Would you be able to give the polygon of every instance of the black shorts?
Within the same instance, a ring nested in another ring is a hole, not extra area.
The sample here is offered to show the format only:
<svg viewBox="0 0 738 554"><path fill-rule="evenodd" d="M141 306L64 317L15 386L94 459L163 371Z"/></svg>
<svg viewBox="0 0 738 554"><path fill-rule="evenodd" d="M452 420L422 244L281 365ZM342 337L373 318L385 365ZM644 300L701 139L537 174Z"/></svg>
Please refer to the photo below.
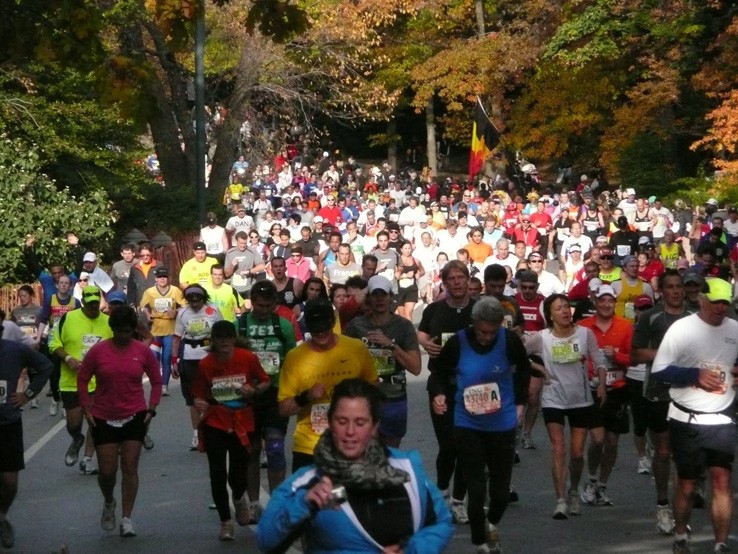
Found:
<svg viewBox="0 0 738 554"><path fill-rule="evenodd" d="M588 429L592 427L592 423L595 417L595 410L594 406L587 406L583 407L565 409L555 408L542 408L543 418L545 424L554 423L564 425L567 419L570 427L575 428L581 428Z"/></svg>
<svg viewBox="0 0 738 554"><path fill-rule="evenodd" d="M601 407L599 404L599 399L594 391L593 396L595 403L595 414L593 424L590 428L604 427L607 432L618 434L627 434L629 430L628 399L628 389L624 388L608 391L606 402Z"/></svg>
<svg viewBox="0 0 738 554"><path fill-rule="evenodd" d="M181 387L181 392L187 406L194 406L194 397L191 388L198 370L199 362L201 360L180 360L179 366Z"/></svg>
<svg viewBox="0 0 738 554"><path fill-rule="evenodd" d="M277 398L278 392L277 388L272 386L263 393L259 395L253 405L255 425L255 430L262 438L266 438L266 429L273 429L281 432L282 436L286 436L289 418L280 417Z"/></svg>
<svg viewBox="0 0 738 554"><path fill-rule="evenodd" d="M630 400L631 411L633 419L633 431L636 436L641 437L645 435L646 431L650 429L654 433L665 433L668 429L668 421L667 416L670 402L666 401L652 401L646 398L643 394L643 382L632 379L628 379L627 384Z"/></svg>
<svg viewBox="0 0 738 554"><path fill-rule="evenodd" d="M121 443L127 441L136 441L143 442L147 431L146 425L144 422L147 411L136 412L132 418L121 426L114 426L105 420L95 418L95 427L90 429L94 445L97 446L114 443Z"/></svg>
<svg viewBox="0 0 738 554"><path fill-rule="evenodd" d="M18 420L5 424L0 425L0 456L0 472L16 472L25 469L24 460L24 450L22 420L19 418Z"/></svg>
<svg viewBox="0 0 738 554"><path fill-rule="evenodd" d="M60 391L60 399L61 399L63 408L68 411L81 407L79 396L77 391ZM90 393L91 397L94 393Z"/></svg>
<svg viewBox="0 0 738 554"><path fill-rule="evenodd" d="M735 424L731 423L719 425L699 425L669 420L669 435L672 454L679 478L690 480L698 478L705 468L719 467L731 470L735 451L738 441L738 432Z"/></svg>
<svg viewBox="0 0 738 554"><path fill-rule="evenodd" d="M419 297L419 293L417 285L411 285L410 287L404 288L399 288L395 300L399 305L406 303L417 302Z"/></svg>

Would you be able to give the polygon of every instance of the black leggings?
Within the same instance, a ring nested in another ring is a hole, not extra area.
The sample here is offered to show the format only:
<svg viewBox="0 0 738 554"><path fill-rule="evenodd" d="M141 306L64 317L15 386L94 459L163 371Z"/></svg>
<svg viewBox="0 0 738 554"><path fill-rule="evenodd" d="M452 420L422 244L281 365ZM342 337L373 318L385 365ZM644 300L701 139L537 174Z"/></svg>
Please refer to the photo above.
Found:
<svg viewBox="0 0 738 554"><path fill-rule="evenodd" d="M437 485L443 491L449 488L452 476L454 479L452 497L460 501L466 496L467 488L463 474L457 467L457 450L454 435L453 415L455 406L452 395L447 395L447 412L441 415L435 414L432 407L433 395L429 393L429 400L431 420L439 447L436 463Z"/></svg>
<svg viewBox="0 0 738 554"><path fill-rule="evenodd" d="M243 496L247 488L247 468L250 455L235 433L230 433L217 429L206 424L202 426L203 438L208 459L212 496L217 508L221 522L231 520L231 512L227 486L230 485L233 498L237 500ZM227 457L229 463L225 462Z"/></svg>
<svg viewBox="0 0 738 554"><path fill-rule="evenodd" d="M471 527L472 543L478 545L485 543L487 535L484 510L485 492L489 490L489 507L486 519L489 523L497 525L505 512L510 494L510 484L515 452L515 429L499 432L488 432L456 427L454 431L459 465L464 475L468 488L468 513ZM489 473L488 481L485 473L485 467Z"/></svg>

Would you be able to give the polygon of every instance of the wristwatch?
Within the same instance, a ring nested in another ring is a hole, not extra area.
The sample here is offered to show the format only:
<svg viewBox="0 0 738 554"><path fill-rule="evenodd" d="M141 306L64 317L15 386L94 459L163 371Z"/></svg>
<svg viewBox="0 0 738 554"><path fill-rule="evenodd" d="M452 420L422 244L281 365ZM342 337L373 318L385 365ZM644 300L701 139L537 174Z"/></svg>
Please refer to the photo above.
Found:
<svg viewBox="0 0 738 554"><path fill-rule="evenodd" d="M24 392L25 396L30 400L31 400L38 394L29 387Z"/></svg>

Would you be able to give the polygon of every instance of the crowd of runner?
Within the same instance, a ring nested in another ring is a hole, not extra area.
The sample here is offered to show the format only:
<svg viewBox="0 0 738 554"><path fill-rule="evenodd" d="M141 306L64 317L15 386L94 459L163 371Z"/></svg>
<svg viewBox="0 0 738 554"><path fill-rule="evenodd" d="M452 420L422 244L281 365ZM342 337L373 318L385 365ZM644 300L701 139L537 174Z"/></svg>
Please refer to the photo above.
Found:
<svg viewBox="0 0 738 554"><path fill-rule="evenodd" d="M97 478L104 500L100 525L109 532L116 528L115 475L122 469L120 536L136 536L132 521L140 449L155 447L147 432L162 396L169 396L173 378L180 382L192 435L187 447L207 454L220 540L234 540L237 525L257 524L260 547L270 552L302 535L305 546L328 551L348 549L323 533L340 528L342 539L368 551L442 551L456 525L469 523L475 552L502 552L501 523L507 503L518 500L511 476L518 449L535 449L532 432L540 414L550 440L555 520L582 515L581 503L605 507L617 502L618 491L607 488L622 436L632 429L639 460L634 472L655 476L655 517L657 532L674 536L673 552L689 552L690 507L705 505L704 482L711 479L715 552L726 552L732 505L730 478L736 439L732 370L738 357L738 323L731 284L738 260L738 210L711 199L700 207L677 201L672 209L631 189L602 191L584 175L570 189L534 183L524 198L512 183L498 177L473 183L430 179L428 170L397 172L388 164L366 167L325 152L313 159L287 149L268 164L252 165L242 157L234 164L221 215L210 212L189 260L176 272L157 261L150 243L122 245L119 260L106 272L72 233L66 238L78 261L75 269L36 259L33 236L27 239L23 255L43 288L37 303L32 286L18 288L18 306L3 318L0 394L0 443L7 445L0 456L0 539L6 548L15 542L7 516L24 462L20 407L39 408L38 397L49 379L49 414L65 416L71 441L63 462ZM421 374L421 350L428 355L429 421L438 442L435 483L419 483L428 493L418 495L419 460L405 460L398 449L408 427L407 373ZM375 384L382 402L355 383L345 385L339 402L332 392L349 378ZM259 500L262 456L273 501L264 509ZM328 509L344 511L345 519L332 514L306 532L307 521ZM284 452L288 421L297 418L291 456ZM304 518L305 527L280 528L287 515ZM677 471L669 498L672 461ZM147 400L141 379L151 383Z"/></svg>

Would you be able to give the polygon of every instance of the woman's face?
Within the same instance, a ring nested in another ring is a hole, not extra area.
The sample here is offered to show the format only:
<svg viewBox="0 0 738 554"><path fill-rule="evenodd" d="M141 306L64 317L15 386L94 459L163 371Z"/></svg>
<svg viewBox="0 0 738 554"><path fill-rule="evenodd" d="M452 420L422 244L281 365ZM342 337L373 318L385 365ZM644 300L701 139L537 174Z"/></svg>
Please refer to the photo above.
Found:
<svg viewBox="0 0 738 554"><path fill-rule="evenodd" d="M322 291L320 284L316 283L309 283L306 294L307 300L312 300L317 298L321 295Z"/></svg>
<svg viewBox="0 0 738 554"><path fill-rule="evenodd" d="M20 290L17 295L18 301L20 304L24 306L30 303L31 299L31 295L25 290Z"/></svg>
<svg viewBox="0 0 738 554"><path fill-rule="evenodd" d="M376 434L379 422L374 422L370 412L369 403L365 398L342 398L338 403L330 421L330 429L337 449L347 460L356 461L362 458L370 441Z"/></svg>
<svg viewBox="0 0 738 554"><path fill-rule="evenodd" d="M401 248L401 250L402 254L406 257L410 257L412 255L413 249L411 244L407 243L405 243Z"/></svg>
<svg viewBox="0 0 738 554"><path fill-rule="evenodd" d="M556 299L551 305L551 319L554 324L559 326L566 327L571 323L572 317L569 303L563 299Z"/></svg>

